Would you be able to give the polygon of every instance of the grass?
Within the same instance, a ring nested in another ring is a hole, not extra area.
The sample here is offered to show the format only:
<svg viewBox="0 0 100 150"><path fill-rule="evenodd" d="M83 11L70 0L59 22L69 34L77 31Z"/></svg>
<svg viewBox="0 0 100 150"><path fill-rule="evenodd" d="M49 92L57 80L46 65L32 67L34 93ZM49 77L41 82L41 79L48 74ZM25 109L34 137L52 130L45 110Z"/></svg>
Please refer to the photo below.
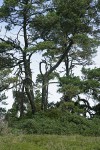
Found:
<svg viewBox="0 0 100 150"><path fill-rule="evenodd" d="M22 135L18 136L11 135L7 136L4 136L0 137L0 150L100 150L100 137L87 137L76 135L70 136L52 135Z"/></svg>

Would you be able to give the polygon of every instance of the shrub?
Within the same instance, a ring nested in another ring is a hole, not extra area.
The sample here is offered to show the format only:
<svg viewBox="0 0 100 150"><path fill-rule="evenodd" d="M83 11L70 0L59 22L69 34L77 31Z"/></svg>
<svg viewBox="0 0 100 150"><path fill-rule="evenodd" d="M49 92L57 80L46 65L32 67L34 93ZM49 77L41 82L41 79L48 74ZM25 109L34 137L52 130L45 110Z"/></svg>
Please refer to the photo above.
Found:
<svg viewBox="0 0 100 150"><path fill-rule="evenodd" d="M91 119L87 119L81 116L75 115L77 114L72 114L68 112L63 112L52 110L51 109L49 113L49 111L45 113L41 113L41 112L34 115L34 117L30 119L22 119L18 121L14 122L12 122L16 125L12 127L22 131L23 133L32 134L61 134L65 135L72 134L91 135L95 135L96 136L100 135L100 119L98 118Z"/></svg>

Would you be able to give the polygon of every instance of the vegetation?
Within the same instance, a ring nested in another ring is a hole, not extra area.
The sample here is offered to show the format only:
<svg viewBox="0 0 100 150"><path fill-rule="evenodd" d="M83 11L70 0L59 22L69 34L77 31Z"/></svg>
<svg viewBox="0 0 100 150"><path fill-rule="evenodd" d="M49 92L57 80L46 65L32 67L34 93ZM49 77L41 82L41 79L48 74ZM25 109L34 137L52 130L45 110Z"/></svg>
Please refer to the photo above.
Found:
<svg viewBox="0 0 100 150"><path fill-rule="evenodd" d="M93 64L92 59L96 54L98 46L100 46L100 39L99 35L100 25L100 4L99 0L75 0L47 0L49 1L41 0L4 0L0 8L0 24L1 28L0 41L0 104L1 102L0 111L0 119L1 123L0 130L0 134L3 135L7 133L12 134L12 133L17 134L46 134L69 135L78 134L90 136L100 136L100 68L96 68L90 69L90 65ZM22 135L19 140L17 136L15 139L15 143L11 148L23 149L27 148L42 149L63 149L70 148L70 144L74 144L71 149L80 149L80 145L84 149L99 149L98 144L87 144L86 137L83 142L81 140L82 136L72 136L72 141L69 140L69 144L66 144L68 139L67 136L52 136L55 138L49 140L49 136L45 136L44 144L41 143L34 139L32 143L28 142L28 135L26 138L27 142L23 140L26 137ZM62 93L62 97L59 99L56 98L56 102L49 103L48 99L49 89L49 84L54 83L56 78L58 85L58 91L56 92ZM12 89L14 103L13 101L12 108L7 111L3 107L6 103L6 90ZM33 57L36 53L41 54L41 59L38 64L40 73L39 75L38 73L36 79L33 78L34 72L34 62ZM73 69L78 66L81 66L82 77L75 75ZM1 144L7 140L7 144L9 144L13 137L11 135L11 139L1 138ZM60 67L60 73L57 69L62 63L63 68ZM97 143L99 138L97 138L89 138L93 141L97 139ZM95 102L92 107L90 101ZM45 140L47 140L51 143L46 144ZM55 141L56 137L58 138L55 144L53 142ZM2 149L9 147L6 145ZM38 139L39 135L34 137ZM44 139L41 135L40 139ZM31 141L32 136L29 136ZM23 141L19 144L20 140ZM77 142L77 138L80 138ZM57 146L56 143L60 143ZM33 69L31 66L32 63Z"/></svg>
<svg viewBox="0 0 100 150"><path fill-rule="evenodd" d="M6 149L7 150L11 149L12 150L17 150L19 149L28 150L32 149L31 150L63 150L67 149L68 150L95 150L93 149L98 150L100 149L100 143L99 145L100 137L85 137L76 135L72 136L68 136L50 135L26 135L14 136L10 135L9 137L0 137L0 150Z"/></svg>
<svg viewBox="0 0 100 150"><path fill-rule="evenodd" d="M65 113L61 113L60 111L56 111L54 110L49 112L48 112L45 114L39 113L41 114L37 114L32 118L24 119L26 118L19 120L13 120L10 125L12 128L11 133L17 133L19 134L20 132L26 134L49 134L66 135L73 135L75 134L89 136L100 136L100 119L96 118L92 119L85 119L84 117L78 116L74 114L71 114L67 112Z"/></svg>

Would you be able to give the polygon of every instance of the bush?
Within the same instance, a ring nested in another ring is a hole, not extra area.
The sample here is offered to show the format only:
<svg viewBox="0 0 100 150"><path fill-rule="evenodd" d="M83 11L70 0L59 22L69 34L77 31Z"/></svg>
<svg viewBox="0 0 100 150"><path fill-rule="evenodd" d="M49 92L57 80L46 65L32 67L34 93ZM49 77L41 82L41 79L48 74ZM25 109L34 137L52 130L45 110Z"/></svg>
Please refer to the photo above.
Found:
<svg viewBox="0 0 100 150"><path fill-rule="evenodd" d="M100 135L100 119L98 118L91 119L87 119L81 116L75 115L77 114L72 114L68 112L63 112L52 110L50 110L45 113L41 113L41 112L34 115L34 117L30 119L22 119L18 121L14 122L13 121L14 125L13 127L17 129L22 131L23 133L32 134L60 134L64 135L73 134L90 135L94 135L96 136Z"/></svg>

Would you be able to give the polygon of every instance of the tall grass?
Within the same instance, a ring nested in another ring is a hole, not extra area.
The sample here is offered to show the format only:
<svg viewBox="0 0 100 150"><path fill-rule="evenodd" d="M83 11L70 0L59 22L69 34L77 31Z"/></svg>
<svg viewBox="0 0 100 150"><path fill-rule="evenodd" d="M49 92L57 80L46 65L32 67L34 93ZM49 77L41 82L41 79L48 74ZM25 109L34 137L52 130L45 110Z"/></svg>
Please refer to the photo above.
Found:
<svg viewBox="0 0 100 150"><path fill-rule="evenodd" d="M0 150L100 150L100 137L88 137L90 136L85 137L80 135L69 136L57 135L22 135L18 136L10 135L11 136L6 136L0 137Z"/></svg>

